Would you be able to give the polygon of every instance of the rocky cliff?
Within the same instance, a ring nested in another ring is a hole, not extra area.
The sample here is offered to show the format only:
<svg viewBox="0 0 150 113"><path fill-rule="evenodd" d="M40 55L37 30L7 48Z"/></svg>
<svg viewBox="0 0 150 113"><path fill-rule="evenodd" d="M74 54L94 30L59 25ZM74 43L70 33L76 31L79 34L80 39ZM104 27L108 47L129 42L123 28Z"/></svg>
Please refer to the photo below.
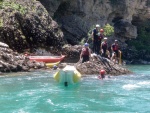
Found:
<svg viewBox="0 0 150 113"><path fill-rule="evenodd" d="M28 49L28 48L32 49L40 47L43 47L49 49L52 47L60 48L63 43L64 43L63 38L63 33L60 29L58 25L50 16L47 11L44 7L39 1L33 0L1 0L0 3L0 41L7 43L13 50L16 50L20 52L23 52L24 49Z"/></svg>
<svg viewBox="0 0 150 113"><path fill-rule="evenodd" d="M148 0L70 0L49 0L45 1L41 0L40 1L46 8L50 14L61 26L68 41L74 39L74 43L78 40L85 36L92 26L96 24L101 24L99 25L103 26L107 23L114 25L115 29L115 33L120 36L126 38L136 38L137 36L137 26L132 24L132 22L137 21L144 21L148 19L150 19L150 1Z"/></svg>
<svg viewBox="0 0 150 113"><path fill-rule="evenodd" d="M61 27L64 34L64 38L66 39L68 43L73 44L77 44L82 38L87 36L87 32L96 24L100 24L101 26L102 27L108 23L114 26L115 34L115 38L119 39L121 43L120 44L125 46L127 48L127 44L123 44L130 39L134 39L141 33L137 31L142 25L143 22L150 21L150 0L50 0L42 1L44 0L39 0L45 7L51 16L58 22ZM129 47L126 51L129 52L129 50L133 47ZM128 56L132 56L132 52L131 54ZM133 54L133 59L135 58Z"/></svg>
<svg viewBox="0 0 150 113"><path fill-rule="evenodd" d="M25 49L31 48L32 49L36 48L41 47L48 49L55 50L54 48L61 48L64 43L66 42L70 44L74 45L79 43L83 37L87 37L87 32L96 24L100 24L102 28L104 25L108 23L114 26L115 34L115 38L119 39L120 44L127 48L126 53L131 50L130 58L133 59L141 53L136 53L137 49L133 50L132 44L128 49L126 42L131 39L135 39L140 34L139 29L145 22L150 22L150 0L0 0L0 41L7 43L12 49L21 52ZM149 32L149 28L148 26L146 31ZM146 52L145 54L150 54ZM148 56L147 59L150 59ZM134 55L131 54L135 53Z"/></svg>

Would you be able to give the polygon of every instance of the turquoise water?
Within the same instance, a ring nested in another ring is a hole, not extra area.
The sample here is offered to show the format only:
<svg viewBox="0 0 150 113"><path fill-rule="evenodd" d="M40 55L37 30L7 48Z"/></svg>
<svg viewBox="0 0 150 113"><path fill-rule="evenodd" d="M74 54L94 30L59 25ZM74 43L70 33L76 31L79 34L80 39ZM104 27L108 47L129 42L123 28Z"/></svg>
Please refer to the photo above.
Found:
<svg viewBox="0 0 150 113"><path fill-rule="evenodd" d="M96 76L94 76L87 78L83 78L81 82L75 85L67 87L62 86L55 82L53 78L53 73L47 71L43 71L28 73L19 73L9 74L6 76L0 76L0 113L150 113L150 66L142 65L137 66L127 66L130 70L134 71L134 74L129 75L115 76L111 76L111 78L103 80L99 80Z"/></svg>

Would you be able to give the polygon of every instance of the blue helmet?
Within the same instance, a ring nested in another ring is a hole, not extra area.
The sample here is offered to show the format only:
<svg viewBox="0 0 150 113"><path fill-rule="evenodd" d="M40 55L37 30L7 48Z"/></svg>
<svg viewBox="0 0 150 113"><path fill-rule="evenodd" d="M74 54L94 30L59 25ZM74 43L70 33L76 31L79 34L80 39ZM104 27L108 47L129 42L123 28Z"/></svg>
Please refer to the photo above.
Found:
<svg viewBox="0 0 150 113"><path fill-rule="evenodd" d="M85 43L84 46L89 46L89 44L87 43Z"/></svg>

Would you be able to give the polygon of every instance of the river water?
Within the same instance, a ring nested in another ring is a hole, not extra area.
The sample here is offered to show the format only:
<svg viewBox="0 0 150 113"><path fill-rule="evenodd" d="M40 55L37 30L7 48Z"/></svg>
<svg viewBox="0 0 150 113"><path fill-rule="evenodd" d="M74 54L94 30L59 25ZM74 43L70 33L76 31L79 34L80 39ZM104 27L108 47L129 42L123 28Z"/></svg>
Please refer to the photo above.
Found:
<svg viewBox="0 0 150 113"><path fill-rule="evenodd" d="M66 87L59 85L53 78L53 73L49 71L41 71L26 73L14 73L8 74L4 76L0 76L0 113L150 113L150 66L146 65L132 65L127 67L135 73L129 75L115 76L111 76L111 78L103 80L99 80L96 75L87 78L82 78L81 82L75 85Z"/></svg>

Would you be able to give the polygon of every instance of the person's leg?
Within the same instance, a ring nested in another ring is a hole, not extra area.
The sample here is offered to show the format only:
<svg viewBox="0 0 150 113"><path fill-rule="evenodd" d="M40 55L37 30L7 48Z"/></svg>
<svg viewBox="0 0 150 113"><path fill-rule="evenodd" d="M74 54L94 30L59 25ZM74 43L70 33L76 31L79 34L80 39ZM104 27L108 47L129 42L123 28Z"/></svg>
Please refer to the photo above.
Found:
<svg viewBox="0 0 150 113"><path fill-rule="evenodd" d="M101 41L97 41L97 54L100 54L100 51Z"/></svg>
<svg viewBox="0 0 150 113"><path fill-rule="evenodd" d="M90 56L87 55L83 56L82 63L89 61L89 57Z"/></svg>
<svg viewBox="0 0 150 113"><path fill-rule="evenodd" d="M93 44L93 53L96 53L96 41L94 39Z"/></svg>
<svg viewBox="0 0 150 113"><path fill-rule="evenodd" d="M102 48L101 56L104 57L104 53Z"/></svg>
<svg viewBox="0 0 150 113"><path fill-rule="evenodd" d="M86 62L89 61L89 56L87 54L86 58Z"/></svg>
<svg viewBox="0 0 150 113"><path fill-rule="evenodd" d="M115 51L113 51L111 59L115 64L116 62L116 55Z"/></svg>
<svg viewBox="0 0 150 113"><path fill-rule="evenodd" d="M117 62L119 65L119 51L117 49Z"/></svg>
<svg viewBox="0 0 150 113"><path fill-rule="evenodd" d="M82 63L86 62L85 61L85 56L82 56Z"/></svg>
<svg viewBox="0 0 150 113"><path fill-rule="evenodd" d="M101 49L103 50L101 55L103 56L101 57L106 57L106 50L105 49Z"/></svg>
<svg viewBox="0 0 150 113"><path fill-rule="evenodd" d="M118 63L119 63L119 51L117 50L114 52L116 53L115 62Z"/></svg>
<svg viewBox="0 0 150 113"><path fill-rule="evenodd" d="M107 57L106 53L106 49L103 49L104 57Z"/></svg>
<svg viewBox="0 0 150 113"><path fill-rule="evenodd" d="M100 48L99 42L97 40L96 42L96 53L99 54Z"/></svg>

